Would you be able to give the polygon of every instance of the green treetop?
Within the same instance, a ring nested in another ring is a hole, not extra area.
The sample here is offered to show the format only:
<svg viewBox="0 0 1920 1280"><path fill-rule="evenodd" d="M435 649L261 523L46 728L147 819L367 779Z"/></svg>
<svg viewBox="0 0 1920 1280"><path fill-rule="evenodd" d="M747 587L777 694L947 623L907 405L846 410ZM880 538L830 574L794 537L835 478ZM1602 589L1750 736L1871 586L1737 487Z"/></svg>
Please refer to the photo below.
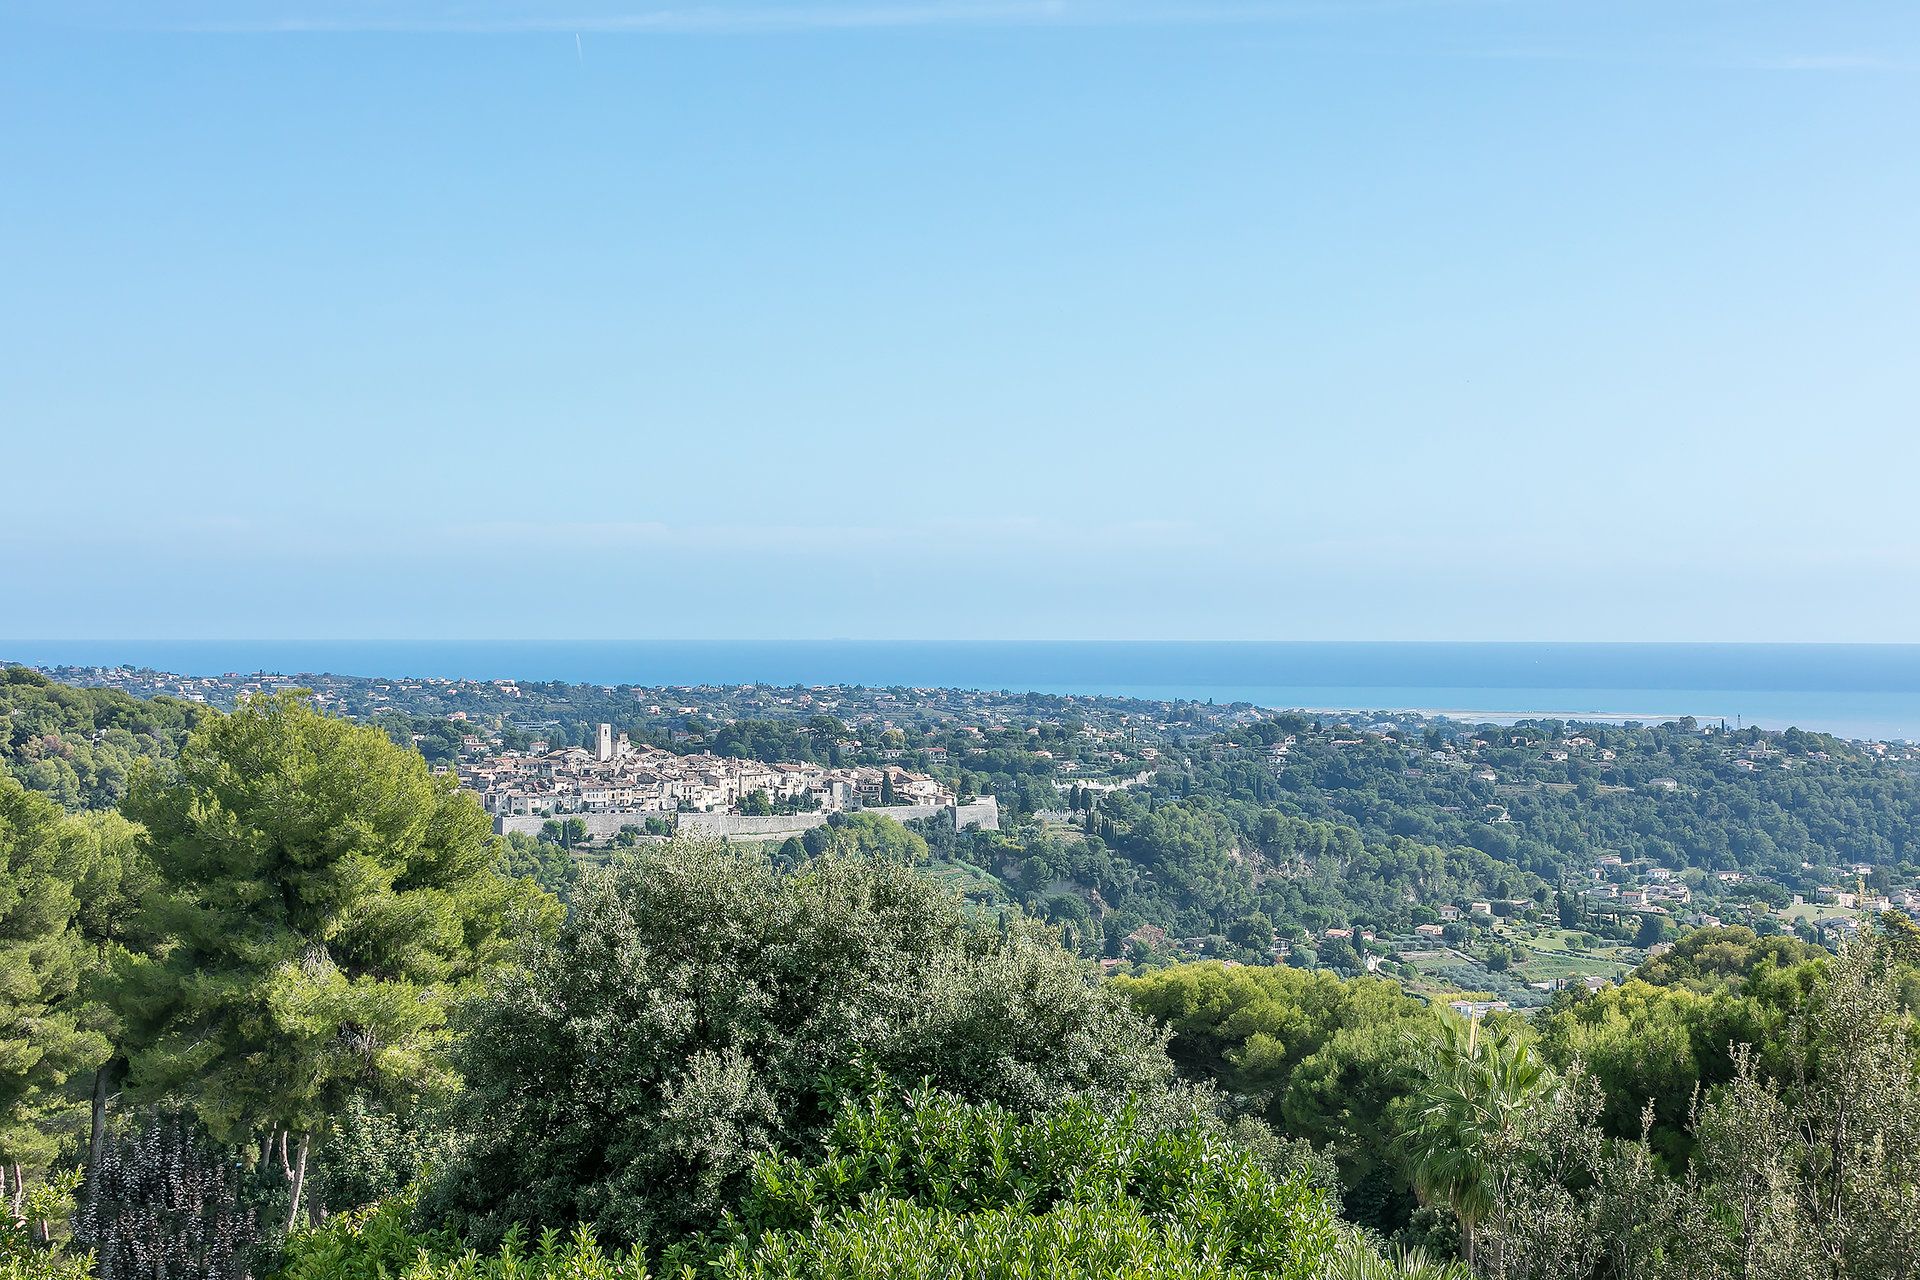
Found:
<svg viewBox="0 0 1920 1280"><path fill-rule="evenodd" d="M78 905L71 889L72 835L57 805L0 774L0 1165L12 1166L16 1185L23 1167L41 1166L52 1154L61 1113L70 1107L60 1088L72 1073L89 1069L108 1054L105 1038L87 1025L80 990L82 952L73 925Z"/></svg>
<svg viewBox="0 0 1920 1280"><path fill-rule="evenodd" d="M127 1027L131 1085L139 1094L183 1099L217 1135L273 1128L310 1137L357 1091L398 1104L450 1080L442 1058L450 1006L507 953L512 935L557 913L547 896L495 873L497 851L477 802L377 729L321 716L294 693L245 701L232 715L211 717L195 731L171 768L137 776L124 808L142 824L158 887L149 897L143 924L161 943L124 964L114 998Z"/></svg>
<svg viewBox="0 0 1920 1280"><path fill-rule="evenodd" d="M512 1225L592 1221L622 1242L711 1227L760 1154L806 1147L828 1124L840 1099L863 1089L874 1071L1033 1114L1077 1093L1165 1108L1178 1096L1158 1035L1112 989L1092 984L1084 966L1035 925L981 916L900 862L832 850L781 875L765 856L735 846L682 839L583 875L563 930L490 990L461 1049L465 1087L457 1111L468 1138L434 1198L457 1226L487 1240Z"/></svg>

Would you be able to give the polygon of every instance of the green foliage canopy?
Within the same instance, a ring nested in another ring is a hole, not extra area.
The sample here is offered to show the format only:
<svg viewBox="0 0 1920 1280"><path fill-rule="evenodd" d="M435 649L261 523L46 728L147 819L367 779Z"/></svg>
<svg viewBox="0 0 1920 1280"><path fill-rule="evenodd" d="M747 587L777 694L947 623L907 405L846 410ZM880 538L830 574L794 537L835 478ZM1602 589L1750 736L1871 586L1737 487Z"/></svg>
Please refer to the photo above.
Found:
<svg viewBox="0 0 1920 1280"><path fill-rule="evenodd" d="M108 808L119 802L139 761L171 757L203 712L198 706L168 698L141 699L115 689L76 687L56 682L26 667L0 668L0 772L10 772L28 789L41 792L69 810Z"/></svg>
<svg viewBox="0 0 1920 1280"><path fill-rule="evenodd" d="M39 1167L53 1152L62 1115L72 1109L61 1088L69 1076L97 1065L109 1053L106 1038L90 1026L81 996L83 948L74 923L80 909L73 890L79 868L78 832L50 799L31 793L11 778L0 776L0 1165Z"/></svg>
<svg viewBox="0 0 1920 1280"><path fill-rule="evenodd" d="M493 871L497 854L479 804L376 729L321 716L292 693L245 701L232 715L210 717L193 734L171 767L138 775L124 808L146 828L143 845L160 883L149 899L143 926L163 943L125 961L114 995L129 1032L130 1083L145 1096L184 1098L217 1135L263 1125L310 1133L356 1090L403 1101L451 1080L442 1059L452 1002L507 956L512 936L535 928L557 911L548 898Z"/></svg>
<svg viewBox="0 0 1920 1280"><path fill-rule="evenodd" d="M1137 978L1116 978L1113 984L1170 1032L1169 1051L1184 1076L1217 1084L1242 1106L1282 1132L1308 1140L1336 1155L1350 1212L1371 1226L1394 1226L1412 1206L1405 1179L1393 1150L1399 1106L1412 1090L1407 1044L1412 1036L1432 1034L1436 1017L1427 1005L1404 994L1394 982L1372 978L1342 980L1324 972L1203 963L1172 966Z"/></svg>
<svg viewBox="0 0 1920 1280"><path fill-rule="evenodd" d="M459 1062L467 1083L457 1117L469 1143L429 1203L471 1236L494 1240L512 1224L592 1223L624 1242L711 1224L760 1155L802 1146L830 1124L839 1098L879 1072L1034 1114L1077 1092L1163 1107L1175 1093L1161 1039L1116 991L1093 984L1081 964L1035 926L980 917L902 864L828 853L781 875L763 854L724 844L678 840L582 877L564 929L531 952L525 969L501 977L475 1011Z"/></svg>
<svg viewBox="0 0 1920 1280"><path fill-rule="evenodd" d="M879 1280L987 1274L1021 1280L1139 1275L1228 1280L1257 1276L1304 1280L1322 1275L1339 1233L1324 1200L1302 1182L1277 1177L1206 1125L1148 1126L1129 1108L1112 1113L1081 1098L1031 1122L1006 1111L922 1094L901 1107L879 1099L843 1108L817 1157L764 1158L758 1163L716 1271L735 1280L793 1280L826 1275Z"/></svg>

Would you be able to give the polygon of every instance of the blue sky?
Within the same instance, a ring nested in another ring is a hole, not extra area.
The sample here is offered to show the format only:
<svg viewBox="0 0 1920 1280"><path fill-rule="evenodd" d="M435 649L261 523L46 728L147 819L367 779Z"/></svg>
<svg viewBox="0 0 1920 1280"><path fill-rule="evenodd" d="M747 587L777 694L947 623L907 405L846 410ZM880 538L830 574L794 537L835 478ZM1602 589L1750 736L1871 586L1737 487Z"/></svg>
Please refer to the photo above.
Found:
<svg viewBox="0 0 1920 1280"><path fill-rule="evenodd" d="M1920 5L1756 0L1246 0L821 0L735 4L0 0L0 637L653 637L1914 640L1920 632L1920 357Z"/></svg>

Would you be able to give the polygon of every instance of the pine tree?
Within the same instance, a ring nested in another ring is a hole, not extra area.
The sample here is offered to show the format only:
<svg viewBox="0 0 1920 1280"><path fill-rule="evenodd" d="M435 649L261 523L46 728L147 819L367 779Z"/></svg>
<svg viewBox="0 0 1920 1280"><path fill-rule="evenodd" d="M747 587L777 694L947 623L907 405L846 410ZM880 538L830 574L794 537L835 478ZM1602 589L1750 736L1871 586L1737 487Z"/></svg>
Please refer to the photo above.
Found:
<svg viewBox="0 0 1920 1280"><path fill-rule="evenodd" d="M556 905L529 884L500 878L487 819L474 799L374 728L326 718L293 693L253 699L199 727L166 774L151 769L135 780L124 810L146 826L145 847L160 882L144 923L165 945L124 963L114 1000L127 1028L130 1089L142 1097L183 1101L219 1141L276 1131L297 1136L288 1224L298 1212L310 1148L354 1092L401 1104L452 1082L442 1057L451 1002L504 956L514 931L553 919Z"/></svg>
<svg viewBox="0 0 1920 1280"><path fill-rule="evenodd" d="M108 1106L125 1066L118 1047L122 1030L111 1003L115 969L131 947L144 947L153 941L142 934L139 903L156 885L152 864L139 849L140 829L116 812L92 812L68 819L74 853L71 875L78 907L73 924L82 953L81 993L86 1003L81 1015L85 1026L102 1033L115 1049L93 1069L87 1167L91 1169L99 1159L106 1128Z"/></svg>
<svg viewBox="0 0 1920 1280"><path fill-rule="evenodd" d="M42 1168L54 1153L62 1129L78 1110L60 1088L73 1074L90 1070L108 1055L106 1038L87 1024L80 986L83 954L73 925L78 905L71 888L75 853L72 828L53 801L28 791L10 777L0 773L0 1164L10 1173L10 1187L23 1188L25 1170Z"/></svg>

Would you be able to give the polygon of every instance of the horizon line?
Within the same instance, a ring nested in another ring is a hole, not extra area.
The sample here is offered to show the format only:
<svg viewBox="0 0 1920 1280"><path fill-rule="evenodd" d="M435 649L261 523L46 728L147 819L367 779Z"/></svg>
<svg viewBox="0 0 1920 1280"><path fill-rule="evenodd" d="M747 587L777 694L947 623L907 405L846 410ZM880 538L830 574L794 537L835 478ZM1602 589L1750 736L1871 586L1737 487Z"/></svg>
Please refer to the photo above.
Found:
<svg viewBox="0 0 1920 1280"><path fill-rule="evenodd" d="M0 637L0 645L112 644L343 645L370 644L429 645L696 645L700 644L765 645L1334 645L1419 646L1424 645L1633 647L1920 648L1920 640L1618 639L1357 638L1219 637L904 637L806 636L762 637L729 636L501 637L469 636L438 637L204 636L178 637L150 636L86 636Z"/></svg>

